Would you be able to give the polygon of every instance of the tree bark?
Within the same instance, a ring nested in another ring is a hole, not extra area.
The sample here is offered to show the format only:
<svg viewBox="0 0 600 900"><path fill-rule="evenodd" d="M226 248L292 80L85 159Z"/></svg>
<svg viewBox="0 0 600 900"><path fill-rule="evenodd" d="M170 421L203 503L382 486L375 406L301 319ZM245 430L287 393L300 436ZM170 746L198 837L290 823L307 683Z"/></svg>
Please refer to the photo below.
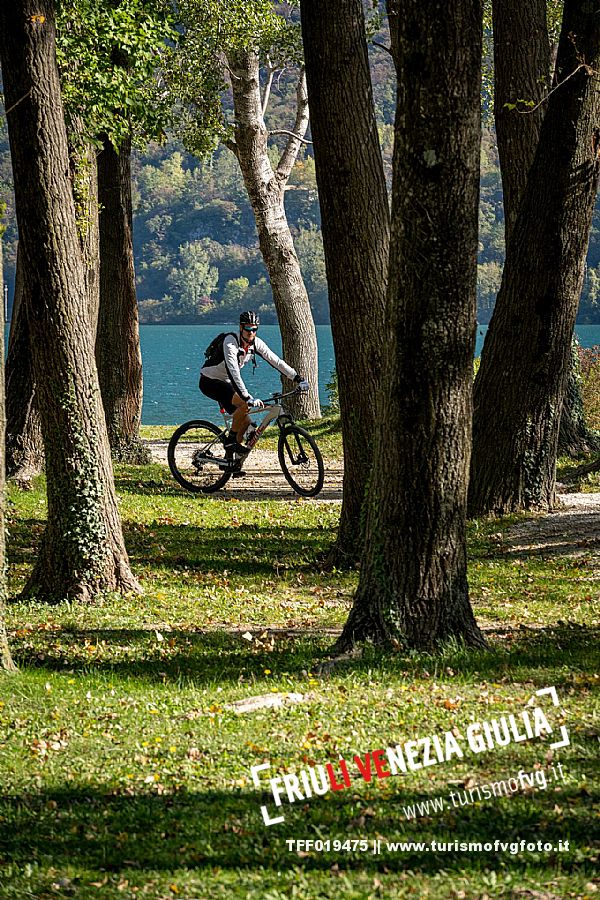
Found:
<svg viewBox="0 0 600 900"><path fill-rule="evenodd" d="M115 459L136 463L148 463L149 455L139 437L142 409L142 365L133 255L131 177L131 139L125 140L117 152L106 135L103 135L103 148L98 157L98 184L100 212L100 305L96 343L96 358L111 451Z"/></svg>
<svg viewBox="0 0 600 900"><path fill-rule="evenodd" d="M5 479L5 462L3 458L5 445L5 432L6 422L4 398L5 394L4 375L4 345L2 345L0 356L0 674L8 672L14 672L16 669L11 656L6 629L5 616L7 587L6 582L6 567L5 516L6 502ZM3 255L2 238L4 227L0 220L0 334L4 336L5 322L4 290L3 271Z"/></svg>
<svg viewBox="0 0 600 900"><path fill-rule="evenodd" d="M6 365L6 475L25 485L42 470L44 461L43 447L39 417L37 410L30 349L29 331L23 298L24 286L23 253L19 243L17 250L17 260L14 299L8 345Z"/></svg>
<svg viewBox="0 0 600 900"><path fill-rule="evenodd" d="M55 53L54 6L52 0L16 0L10 7L0 6L0 46L15 189L17 217L22 244L25 281L24 298L30 333L30 344L46 460L48 520L34 567L24 591L24 595L55 601L66 597L87 600L104 590L141 590L129 567L118 511L107 437L96 369L83 261L77 231L64 118Z"/></svg>
<svg viewBox="0 0 600 900"><path fill-rule="evenodd" d="M25 286L21 254L18 249L14 300L9 339L6 369L6 474L24 486L44 468L44 454L39 415L37 411L35 383L33 378L29 330L23 297ZM69 155L73 190L77 214L78 231L82 252L91 322L95 328L98 314L99 290L98 204L95 149L76 140L77 151L71 142ZM75 124L72 129L75 138L77 129Z"/></svg>
<svg viewBox="0 0 600 900"><path fill-rule="evenodd" d="M434 1L403 0L401 6L394 0L388 6L398 81L394 152L390 252L382 390L371 484L367 500L366 537L359 584L352 611L336 648L342 650L365 637L388 644L426 648L452 636L472 646L484 646L469 601L466 566L466 502L470 444L472 371L475 334L479 175L482 6L469 0Z"/></svg>
<svg viewBox="0 0 600 900"><path fill-rule="evenodd" d="M339 0L323 4L315 0L303 0L301 15L316 170L329 294L330 316L337 368L344 452L343 498L337 541L327 562L337 566L358 561L361 550L361 510L371 469L383 341L386 331L384 320L389 244L389 206L374 108L362 0Z"/></svg>
<svg viewBox="0 0 600 900"><path fill-rule="evenodd" d="M548 33L546 0L494 0L492 5L494 29L494 102L495 124L502 179L506 246L510 241L525 188L529 171L534 159L546 106L543 101L551 83L552 65L555 61ZM578 376L578 356L572 353L562 411L559 436L559 454L575 456L598 448L598 438L587 428ZM532 109L518 100L535 104Z"/></svg>
<svg viewBox="0 0 600 900"><path fill-rule="evenodd" d="M71 138L69 146L69 154L76 214L77 229L84 267L84 278L92 335L92 339L96 333L100 300L100 252L99 219L98 175L95 146L82 141L79 135L82 125L76 122L69 131Z"/></svg>
<svg viewBox="0 0 600 900"><path fill-rule="evenodd" d="M582 4L574 0L566 0L557 61L557 87L549 98L538 147L506 257L502 283L486 338L475 386L474 439L469 507L471 514L500 513L523 509L548 509L553 505L557 444L561 409L570 358L571 341L582 283L591 220L598 182L600 135L600 97L598 67L600 44L600 2Z"/></svg>
<svg viewBox="0 0 600 900"><path fill-rule="evenodd" d="M546 107L543 100L549 88L551 56L546 13L546 0L493 0L494 86L494 115L502 182L506 244L508 247L525 188L528 174L534 159ZM533 102L533 109L520 101Z"/></svg>
<svg viewBox="0 0 600 900"><path fill-rule="evenodd" d="M294 398L290 405L297 418L320 418L318 391L318 353L315 328L309 301L285 212L284 192L308 123L308 106L304 73L300 75L297 93L297 114L294 130L274 171L267 153L268 132L265 126L259 76L259 57L257 51L228 52L227 59L231 74L235 120L235 143L230 146L238 160L256 222L260 248L269 277L281 332L283 356L290 365L312 384L309 391ZM295 386L282 376L283 390L291 390Z"/></svg>

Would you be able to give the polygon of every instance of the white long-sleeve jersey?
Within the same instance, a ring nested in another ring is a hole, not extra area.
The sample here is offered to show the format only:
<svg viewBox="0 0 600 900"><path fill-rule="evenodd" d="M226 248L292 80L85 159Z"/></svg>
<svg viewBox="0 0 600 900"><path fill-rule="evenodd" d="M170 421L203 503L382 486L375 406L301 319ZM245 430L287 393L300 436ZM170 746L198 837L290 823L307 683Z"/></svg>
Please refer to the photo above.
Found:
<svg viewBox="0 0 600 900"><path fill-rule="evenodd" d="M255 353L289 379L294 379L297 375L296 371L274 353L263 340L256 337L253 343L245 351L233 334L227 334L223 341L223 361L216 365L202 367L201 374L208 378L217 380L232 384L243 400L247 400L251 395L245 385L241 375L241 368L252 359Z"/></svg>

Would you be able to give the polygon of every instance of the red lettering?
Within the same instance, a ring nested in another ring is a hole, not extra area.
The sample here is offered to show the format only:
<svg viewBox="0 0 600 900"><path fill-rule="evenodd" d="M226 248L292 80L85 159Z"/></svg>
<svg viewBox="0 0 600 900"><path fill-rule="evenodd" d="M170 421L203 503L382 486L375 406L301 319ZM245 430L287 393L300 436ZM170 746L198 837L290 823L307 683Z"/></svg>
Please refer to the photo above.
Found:
<svg viewBox="0 0 600 900"><path fill-rule="evenodd" d="M337 781L332 764L330 762L325 766L329 777L329 780L332 791L336 791L343 790L345 785Z"/></svg>
<svg viewBox="0 0 600 900"><path fill-rule="evenodd" d="M378 778L380 779L391 776L391 772L385 768L385 764L383 763L382 758L385 755L383 750L380 749L373 752L372 756L375 766L376 773Z"/></svg>
<svg viewBox="0 0 600 900"><path fill-rule="evenodd" d="M371 766L371 753L366 753L364 760L364 764L361 757L357 755L353 757L359 771L364 780L368 783L372 779Z"/></svg>
<svg viewBox="0 0 600 900"><path fill-rule="evenodd" d="M339 763L344 779L346 787L350 787L350 778L347 767L346 761L342 758L340 758Z"/></svg>

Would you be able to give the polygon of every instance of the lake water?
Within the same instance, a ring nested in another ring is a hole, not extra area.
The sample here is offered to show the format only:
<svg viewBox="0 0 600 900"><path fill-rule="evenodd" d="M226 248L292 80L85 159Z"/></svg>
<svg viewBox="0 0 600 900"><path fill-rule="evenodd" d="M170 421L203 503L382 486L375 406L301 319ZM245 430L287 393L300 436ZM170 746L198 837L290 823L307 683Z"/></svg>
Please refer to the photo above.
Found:
<svg viewBox="0 0 600 900"><path fill-rule="evenodd" d="M141 340L144 374L144 386L143 425L177 424L195 417L215 418L217 404L202 395L198 388L199 368L204 359L204 350L216 334L233 326L173 326L147 325L141 327ZM243 376L249 390L255 396L267 396L280 388L279 374L261 359L255 371L250 363L243 368ZM322 405L327 403L326 384L330 379L335 363L330 326L316 326L319 351L319 392ZM577 325L576 332L579 341L584 348L600 344L600 325ZM260 335L274 351L281 355L281 340L278 325L265 325L260 328ZM486 330L486 326L479 326L477 335L476 356L480 353ZM311 373L302 373L309 377Z"/></svg>
<svg viewBox="0 0 600 900"><path fill-rule="evenodd" d="M176 424L197 417L214 419L218 412L217 404L202 394L198 389L199 371L204 359L204 350L219 331L236 330L235 325L215 325L177 326L147 325L140 328L144 379L143 424ZM282 388L279 373L260 358L255 370L250 362L241 371L249 391L256 397L265 397ZM326 384L330 379L335 363L330 326L316 326L319 355L319 392L322 405L327 403ZM265 325L260 327L260 336L277 354L281 356L281 339L278 325ZM302 373L310 379L310 373Z"/></svg>

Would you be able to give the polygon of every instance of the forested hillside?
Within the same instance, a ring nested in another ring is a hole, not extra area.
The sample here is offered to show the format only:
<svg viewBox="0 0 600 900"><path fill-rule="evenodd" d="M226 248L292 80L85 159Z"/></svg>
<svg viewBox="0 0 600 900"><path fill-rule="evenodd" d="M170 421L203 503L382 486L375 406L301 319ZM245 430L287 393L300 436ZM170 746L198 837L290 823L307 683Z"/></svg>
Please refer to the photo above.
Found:
<svg viewBox="0 0 600 900"><path fill-rule="evenodd" d="M210 158L201 160L187 153L180 141L173 137L164 145L153 144L134 153L133 166L134 240L138 298L142 323L228 322L241 307L259 308L266 323L277 320L257 239L254 220L237 162L227 147L220 146ZM321 238L319 208L311 145L302 149L286 193L286 209L317 324L328 322L327 288ZM478 320L488 323L500 281L504 255L504 232L501 183L493 130L485 128L482 139L478 303ZM394 83L390 57L376 46L371 51L373 84L387 175L391 172L394 96ZM17 240L6 122L3 116L0 122L0 201L6 201L5 274L11 311ZM600 323L600 213L597 209L591 233L587 268L578 319L580 323ZM272 130L288 127L293 116L292 95L286 77L274 84L267 122Z"/></svg>

